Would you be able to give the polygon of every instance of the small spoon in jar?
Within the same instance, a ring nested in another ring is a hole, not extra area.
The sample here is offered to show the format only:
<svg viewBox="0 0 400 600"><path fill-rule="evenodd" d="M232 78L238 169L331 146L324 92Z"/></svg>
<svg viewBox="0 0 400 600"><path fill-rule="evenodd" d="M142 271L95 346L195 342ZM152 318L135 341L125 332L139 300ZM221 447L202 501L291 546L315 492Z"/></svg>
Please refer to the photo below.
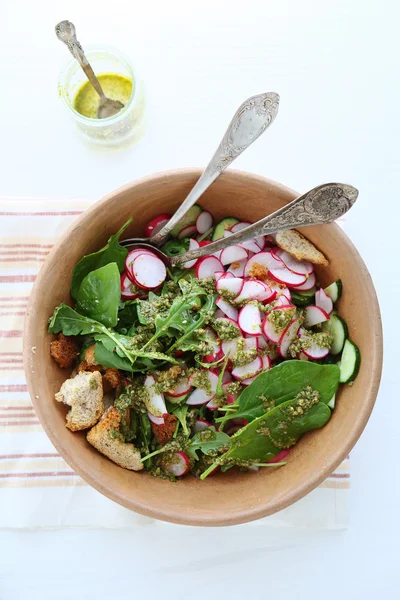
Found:
<svg viewBox="0 0 400 600"><path fill-rule="evenodd" d="M160 249L149 244L141 243L134 243L134 240L126 240L119 242L130 250L144 248L150 250L162 260L167 267L173 267L206 256L210 256L231 246L262 236L293 228L325 224L332 222L342 216L353 206L358 196L358 190L350 185L338 183L327 183L316 187L266 217L238 232L228 237L220 239L208 245L174 256L167 256Z"/></svg>
<svg viewBox="0 0 400 600"><path fill-rule="evenodd" d="M100 84L92 68L85 55L81 45L76 38L76 30L74 24L68 20L64 20L57 24L55 28L57 38L61 41L66 44L71 53L78 62L95 90L100 98L100 103L97 112L97 118L102 119L113 116L119 112L125 105L119 101L111 99L106 97Z"/></svg>

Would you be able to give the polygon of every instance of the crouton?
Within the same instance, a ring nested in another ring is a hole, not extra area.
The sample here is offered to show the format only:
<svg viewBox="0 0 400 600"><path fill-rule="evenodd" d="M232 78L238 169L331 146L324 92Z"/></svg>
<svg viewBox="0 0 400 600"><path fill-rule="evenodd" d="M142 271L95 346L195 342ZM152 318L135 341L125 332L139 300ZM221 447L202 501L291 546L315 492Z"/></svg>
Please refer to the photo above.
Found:
<svg viewBox="0 0 400 600"><path fill-rule="evenodd" d="M83 353L83 361L89 364L90 365L96 365L100 364L95 360L95 344L93 344L85 349Z"/></svg>
<svg viewBox="0 0 400 600"><path fill-rule="evenodd" d="M151 428L158 442L163 445L171 439L174 433L176 426L178 420L176 416L171 414L164 414L164 424L162 425L155 424L151 421Z"/></svg>
<svg viewBox="0 0 400 600"><path fill-rule="evenodd" d="M50 353L51 355L61 368L67 368L72 366L76 360L79 352L79 346L73 338L64 336L61 332L55 341L51 342L50 347Z"/></svg>
<svg viewBox="0 0 400 600"><path fill-rule="evenodd" d="M104 411L102 380L100 372L81 372L71 379L66 380L62 385L60 391L55 394L55 400L66 404L71 407L70 411L66 414L66 426L72 431L77 431L89 428L97 423Z"/></svg>
<svg viewBox="0 0 400 600"><path fill-rule="evenodd" d="M279 247L286 251L298 260L306 260L314 264L328 266L329 262L323 254L310 242L301 234L295 230L287 230L276 233L276 242Z"/></svg>
<svg viewBox="0 0 400 600"><path fill-rule="evenodd" d="M121 420L121 416L119 412L115 407L110 407L99 422L87 434L87 441L101 453L120 466L128 470L138 471L143 469L140 452L132 443L125 443L116 437L112 438L112 432L118 432Z"/></svg>
<svg viewBox="0 0 400 600"><path fill-rule="evenodd" d="M103 375L103 389L105 393L109 392L113 389L117 388L121 381L122 377L118 369L112 368L108 368Z"/></svg>
<svg viewBox="0 0 400 600"><path fill-rule="evenodd" d="M97 371L101 372L103 370L102 369L101 365L97 364L90 364L85 361L84 361L78 364L76 371L79 373L83 371L88 372L93 372Z"/></svg>

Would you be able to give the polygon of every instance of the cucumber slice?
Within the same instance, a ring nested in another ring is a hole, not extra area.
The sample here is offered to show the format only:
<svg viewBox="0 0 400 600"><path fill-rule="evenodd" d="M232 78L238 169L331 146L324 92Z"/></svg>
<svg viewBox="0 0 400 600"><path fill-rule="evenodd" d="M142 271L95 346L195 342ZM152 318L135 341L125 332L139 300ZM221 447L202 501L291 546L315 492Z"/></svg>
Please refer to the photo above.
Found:
<svg viewBox="0 0 400 600"><path fill-rule="evenodd" d="M177 238L179 233L183 228L191 225L195 225L197 218L202 211L202 209L199 205L195 204L189 210L171 231L171 237Z"/></svg>
<svg viewBox="0 0 400 600"><path fill-rule="evenodd" d="M327 295L331 298L334 303L338 301L342 294L342 288L343 290L342 281L339 279L334 282L324 289Z"/></svg>
<svg viewBox="0 0 400 600"><path fill-rule="evenodd" d="M341 361L338 363L340 368L340 383L349 383L353 381L356 377L358 373L360 365L361 359L359 348L351 341L347 339L344 345Z"/></svg>
<svg viewBox="0 0 400 600"><path fill-rule="evenodd" d="M170 396L166 393L164 393L164 399L170 403L175 405L180 404L184 404L189 395L190 394L187 394L177 397Z"/></svg>
<svg viewBox="0 0 400 600"><path fill-rule="evenodd" d="M329 321L323 322L322 327L323 331L328 331L332 335L333 341L330 351L330 354L334 355L338 355L342 350L344 346L345 342L348 337L348 330L347 326L345 322L341 317L336 314L331 314Z"/></svg>
<svg viewBox="0 0 400 600"><path fill-rule="evenodd" d="M314 303L314 299L316 288L315 286L311 289L303 292L297 291L293 289L291 291L291 295L292 301L295 305L300 306L304 306L309 305Z"/></svg>
<svg viewBox="0 0 400 600"><path fill-rule="evenodd" d="M336 395L334 394L333 396L327 404L327 406L333 410L335 406L335 401Z"/></svg>
<svg viewBox="0 0 400 600"><path fill-rule="evenodd" d="M234 225L239 222L239 220L235 218L231 217L226 217L216 224L212 236L212 240L215 241L223 237L224 235L224 231L229 229Z"/></svg>

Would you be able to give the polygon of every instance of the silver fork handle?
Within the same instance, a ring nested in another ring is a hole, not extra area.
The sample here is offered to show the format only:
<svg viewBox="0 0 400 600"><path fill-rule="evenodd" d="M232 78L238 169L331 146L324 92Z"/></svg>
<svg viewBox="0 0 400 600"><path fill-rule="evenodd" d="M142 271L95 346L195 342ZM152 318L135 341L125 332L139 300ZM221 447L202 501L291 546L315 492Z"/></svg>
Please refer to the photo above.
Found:
<svg viewBox="0 0 400 600"><path fill-rule="evenodd" d="M244 102L236 112L219 146L207 167L187 197L166 225L148 241L152 244L159 245L164 240L175 226L222 172L246 149L265 131L274 120L277 114L279 105L279 95L273 92L269 92L251 97Z"/></svg>
<svg viewBox="0 0 400 600"><path fill-rule="evenodd" d="M173 266L211 254L257 237L293 228L330 223L345 214L354 204L358 196L358 190L350 185L335 183L329 183L318 186L266 217L244 229L228 237L219 240L201 248L172 257L169 263Z"/></svg>

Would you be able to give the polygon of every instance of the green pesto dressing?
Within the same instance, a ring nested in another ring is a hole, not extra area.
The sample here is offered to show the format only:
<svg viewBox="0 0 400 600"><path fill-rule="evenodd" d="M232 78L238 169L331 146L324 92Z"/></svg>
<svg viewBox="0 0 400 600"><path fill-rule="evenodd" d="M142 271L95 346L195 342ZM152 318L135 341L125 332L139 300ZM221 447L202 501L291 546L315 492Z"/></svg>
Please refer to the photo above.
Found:
<svg viewBox="0 0 400 600"><path fill-rule="evenodd" d="M109 98L120 101L126 106L132 93L133 87L132 80L122 75L115 73L105 73L97 76L105 95ZM86 81L78 90L73 103L74 108L77 112L86 117L96 119L100 100L99 96L89 81Z"/></svg>

